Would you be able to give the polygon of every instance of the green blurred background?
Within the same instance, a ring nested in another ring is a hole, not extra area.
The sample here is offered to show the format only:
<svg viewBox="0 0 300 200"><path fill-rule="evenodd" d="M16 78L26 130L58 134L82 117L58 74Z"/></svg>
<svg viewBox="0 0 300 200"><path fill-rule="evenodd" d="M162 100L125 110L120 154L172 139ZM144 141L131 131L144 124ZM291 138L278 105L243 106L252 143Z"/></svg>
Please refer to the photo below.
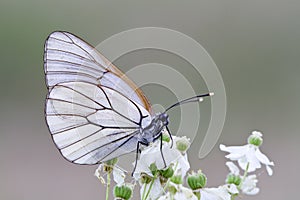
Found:
<svg viewBox="0 0 300 200"><path fill-rule="evenodd" d="M0 89L1 93L0 104L0 159L0 199L6 200L71 199L104 199L104 188L93 175L96 166L88 167L74 165L65 161L60 155L52 142L44 120L44 100L47 92L44 81L43 62L43 45L48 34L55 30L66 30L83 38L94 46L112 35L133 28L149 26L170 28L188 35L204 46L216 63L223 77L228 99L227 116L224 128L218 143L231 145L244 143L250 132L255 128L264 132L264 144L262 149L276 164L273 177L269 177L265 172L259 175L259 185L261 192L255 197L242 196L243 199L296 199L298 195L299 175L299 162L300 77L299 55L300 49L300 1L294 0L251 0L246 1L234 0L178 1L113 1L34 1L30 0L26 1L0 0ZM151 62L163 63L189 74L193 74L188 63L173 55L164 52L152 50L143 50L123 56L115 62L124 72L139 64ZM224 156L217 147L203 160L195 159L200 146L196 146L203 137L200 132L189 151L193 169L201 168L207 174L209 186L221 184L227 173ZM175 101L160 95L160 88L145 87L145 92L152 102L168 104ZM205 86L199 87L203 81L199 77L191 75L190 80L197 92L205 92ZM176 114L171 117L173 125L172 129L176 131ZM204 122L208 121L204 116Z"/></svg>

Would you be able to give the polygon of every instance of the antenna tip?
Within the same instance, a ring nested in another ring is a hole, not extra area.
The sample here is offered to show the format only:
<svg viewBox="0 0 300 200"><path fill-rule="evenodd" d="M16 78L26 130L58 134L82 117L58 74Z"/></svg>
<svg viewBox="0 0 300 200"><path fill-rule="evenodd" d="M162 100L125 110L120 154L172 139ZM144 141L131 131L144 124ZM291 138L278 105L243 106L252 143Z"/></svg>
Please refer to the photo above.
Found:
<svg viewBox="0 0 300 200"><path fill-rule="evenodd" d="M210 96L214 96L214 92L210 92L209 95Z"/></svg>

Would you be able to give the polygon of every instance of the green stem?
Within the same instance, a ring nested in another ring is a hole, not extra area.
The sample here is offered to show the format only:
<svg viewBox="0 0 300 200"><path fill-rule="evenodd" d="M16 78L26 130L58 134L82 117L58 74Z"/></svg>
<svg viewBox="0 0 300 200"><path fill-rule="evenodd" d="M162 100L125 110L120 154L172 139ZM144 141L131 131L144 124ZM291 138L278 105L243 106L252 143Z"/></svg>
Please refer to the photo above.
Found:
<svg viewBox="0 0 300 200"><path fill-rule="evenodd" d="M171 200L174 200L174 195L172 194L171 196Z"/></svg>
<svg viewBox="0 0 300 200"><path fill-rule="evenodd" d="M198 200L200 200L200 191L196 191L198 192L194 192L194 193L197 197Z"/></svg>
<svg viewBox="0 0 300 200"><path fill-rule="evenodd" d="M148 200L147 199L153 186L155 179L156 181L157 175L155 175L152 180L150 184L149 188L144 199L144 200Z"/></svg>
<svg viewBox="0 0 300 200"><path fill-rule="evenodd" d="M110 188L111 179L110 174L112 173L108 172L107 175L107 180L106 195L106 200L109 200L109 196Z"/></svg>
<svg viewBox="0 0 300 200"><path fill-rule="evenodd" d="M146 193L147 183L144 183L144 187L142 196L142 200L144 200L145 195Z"/></svg>
<svg viewBox="0 0 300 200"><path fill-rule="evenodd" d="M241 188L241 186L248 174L249 164L249 163L248 161L246 168L241 182L238 187L239 191Z"/></svg>
<svg viewBox="0 0 300 200"><path fill-rule="evenodd" d="M236 196L237 198L238 194L232 194L231 196L231 200L234 200L235 198Z"/></svg>

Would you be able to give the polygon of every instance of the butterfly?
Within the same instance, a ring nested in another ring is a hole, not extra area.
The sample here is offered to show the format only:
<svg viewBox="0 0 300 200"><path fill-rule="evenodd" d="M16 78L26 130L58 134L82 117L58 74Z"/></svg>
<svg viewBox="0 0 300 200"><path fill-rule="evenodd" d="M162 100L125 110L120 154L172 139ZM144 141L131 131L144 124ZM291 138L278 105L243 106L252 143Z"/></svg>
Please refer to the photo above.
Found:
<svg viewBox="0 0 300 200"><path fill-rule="evenodd" d="M119 156L136 151L137 158L141 144L146 146L160 138L162 141L162 131L166 130L171 139L172 137L168 125L169 123L168 110L184 103L199 101L202 97L211 96L212 93L202 95L198 95L178 102L167 108L164 112L155 114L152 109L151 104L142 91L122 72L92 46L78 37L68 32L57 31L50 34L46 40L44 50L44 70L48 92L45 105L45 118L53 140L63 157L72 163L92 165L107 161ZM162 151L161 152L162 158L164 159Z"/></svg>

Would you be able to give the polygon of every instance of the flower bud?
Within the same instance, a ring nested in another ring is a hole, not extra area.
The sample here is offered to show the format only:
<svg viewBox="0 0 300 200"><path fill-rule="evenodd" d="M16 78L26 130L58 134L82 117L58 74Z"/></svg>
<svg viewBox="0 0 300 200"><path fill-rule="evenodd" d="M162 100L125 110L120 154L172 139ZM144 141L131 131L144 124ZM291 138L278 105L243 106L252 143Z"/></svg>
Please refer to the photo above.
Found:
<svg viewBox="0 0 300 200"><path fill-rule="evenodd" d="M228 174L227 178L226 179L226 183L231 184L236 184L234 185L239 186L242 180L240 176L232 174Z"/></svg>
<svg viewBox="0 0 300 200"><path fill-rule="evenodd" d="M170 181L176 184L182 184L182 179L180 175L176 175L178 176L172 176L170 180L172 180Z"/></svg>
<svg viewBox="0 0 300 200"><path fill-rule="evenodd" d="M172 167L173 166L169 166L168 168L164 170L160 170L160 174L165 178L169 178L173 176L174 172L174 171Z"/></svg>
<svg viewBox="0 0 300 200"><path fill-rule="evenodd" d="M162 140L165 142L170 142L170 138L168 134L162 134Z"/></svg>
<svg viewBox="0 0 300 200"><path fill-rule="evenodd" d="M157 175L158 169L155 163L151 163L153 164L150 164L149 168L151 172L155 177L156 173Z"/></svg>
<svg viewBox="0 0 300 200"><path fill-rule="evenodd" d="M176 148L183 153L185 153L189 147L190 145L190 143L188 139L184 136L185 137L183 137L176 141Z"/></svg>
<svg viewBox="0 0 300 200"><path fill-rule="evenodd" d="M205 175L205 174L202 173L200 169L198 172L199 173L192 172L192 174L189 174L187 178L187 182L189 186L192 190L197 190L203 188L206 184L207 179Z"/></svg>
<svg viewBox="0 0 300 200"><path fill-rule="evenodd" d="M176 187L172 185L168 187L168 191L172 194L175 195L177 191Z"/></svg>
<svg viewBox="0 0 300 200"><path fill-rule="evenodd" d="M261 146L263 142L262 135L261 133L257 131L253 131L252 133L248 138L248 144L251 144L257 146Z"/></svg>
<svg viewBox="0 0 300 200"><path fill-rule="evenodd" d="M142 184L148 184L152 181L153 177L152 177L147 174L142 172L141 175L141 176L140 180Z"/></svg>
<svg viewBox="0 0 300 200"><path fill-rule="evenodd" d="M118 158L114 158L105 162L108 166L109 165L113 166L118 162Z"/></svg>
<svg viewBox="0 0 300 200"><path fill-rule="evenodd" d="M115 164L118 162L118 158L113 158L113 159L106 161L103 166L103 171L106 172L111 173Z"/></svg>
<svg viewBox="0 0 300 200"><path fill-rule="evenodd" d="M131 197L132 193L132 189L129 187L125 185L121 185L123 186L115 186L114 189L114 196L118 199L129 200Z"/></svg>

